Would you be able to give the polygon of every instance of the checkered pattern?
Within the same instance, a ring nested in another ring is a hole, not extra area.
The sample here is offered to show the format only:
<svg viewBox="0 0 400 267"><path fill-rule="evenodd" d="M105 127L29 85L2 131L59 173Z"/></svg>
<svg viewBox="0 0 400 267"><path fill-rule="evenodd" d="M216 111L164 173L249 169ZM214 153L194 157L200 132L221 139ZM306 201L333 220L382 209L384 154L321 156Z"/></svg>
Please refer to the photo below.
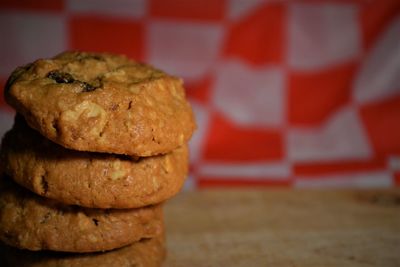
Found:
<svg viewBox="0 0 400 267"><path fill-rule="evenodd" d="M41 57L49 57L67 49L74 49L123 53L133 58L149 62L166 71L184 78L188 94L196 114L199 128L191 142L191 174L187 186L197 188L224 186L365 187L384 187L400 185L400 2L396 0L312 1L214 0L191 1L181 0L23 0L18 1L2 0L0 4L0 37L0 75L2 83L16 66ZM12 124L12 110L0 99L1 135Z"/></svg>

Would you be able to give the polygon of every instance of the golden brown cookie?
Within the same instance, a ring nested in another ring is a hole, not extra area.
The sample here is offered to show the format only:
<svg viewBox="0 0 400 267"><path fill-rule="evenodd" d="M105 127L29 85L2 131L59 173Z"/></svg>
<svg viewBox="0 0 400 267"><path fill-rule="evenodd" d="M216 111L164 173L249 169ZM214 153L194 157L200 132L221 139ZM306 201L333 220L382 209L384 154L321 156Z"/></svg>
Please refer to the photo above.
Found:
<svg viewBox="0 0 400 267"><path fill-rule="evenodd" d="M136 208L159 203L174 196L181 188L187 175L188 163L188 152L187 144L167 154L163 155L133 159L129 157L110 154L76 151L67 149L46 139L36 132L28 127L21 117L17 116L13 129L6 134L3 140L0 161L4 172L14 179L17 183L42 196L53 199L66 204L71 204L93 208Z"/></svg>
<svg viewBox="0 0 400 267"><path fill-rule="evenodd" d="M102 152L141 156L150 156L168 152L181 146L189 140L195 128L195 124L191 108L185 97L185 92L181 80L147 65L129 60L123 56L101 53L65 52L51 59L41 59L22 67L17 68L12 74L7 83L5 90L6 101L25 117L29 125L37 130L45 137L65 147L82 151Z"/></svg>
<svg viewBox="0 0 400 267"><path fill-rule="evenodd" d="M162 209L161 204L138 209L120 210L110 209L106 210L82 208L77 206L67 206L51 200L40 197L14 183L10 178L3 176L0 180L0 240L11 246L31 250L47 250L73 252L89 252L109 250L127 245L144 238L150 238L160 234L163 227Z"/></svg>
<svg viewBox="0 0 400 267"><path fill-rule="evenodd" d="M0 243L0 254L1 266L6 267L56 267L109 267L113 266L120 267L160 267L166 256L164 236L161 235L154 238L148 239L143 239L128 246L107 252L101 253L76 254L68 253L44 251L36 252L16 249Z"/></svg>

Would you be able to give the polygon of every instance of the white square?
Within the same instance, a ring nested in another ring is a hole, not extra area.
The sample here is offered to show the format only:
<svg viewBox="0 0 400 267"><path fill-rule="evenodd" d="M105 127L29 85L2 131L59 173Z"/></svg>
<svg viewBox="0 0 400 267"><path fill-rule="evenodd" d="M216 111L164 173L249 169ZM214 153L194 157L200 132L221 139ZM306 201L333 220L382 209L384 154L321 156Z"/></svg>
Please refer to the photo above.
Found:
<svg viewBox="0 0 400 267"><path fill-rule="evenodd" d="M374 47L370 50L368 54L363 60L359 70L356 75L354 80L353 97L356 102L362 104L375 102L400 94L400 15L397 18L393 20L380 35L378 40L374 43Z"/></svg>
<svg viewBox="0 0 400 267"><path fill-rule="evenodd" d="M400 171L400 156L398 156L390 155L388 159L388 166L391 171Z"/></svg>
<svg viewBox="0 0 400 267"><path fill-rule="evenodd" d="M384 170L378 170L380 171L357 172L348 173L344 173L325 175L320 175L317 180L315 177L309 177L301 176L295 177L294 182L295 180L294 187L299 188L356 188L360 189L375 188L388 188L393 187L393 176L391 173Z"/></svg>
<svg viewBox="0 0 400 267"><path fill-rule="evenodd" d="M250 67L238 61L228 61L221 64L216 73L216 79L213 98L213 105L227 117L239 125L250 126L280 127L284 125L285 121L285 108L286 90L285 86L286 82L286 77L281 68L274 66L269 66L261 68Z"/></svg>
<svg viewBox="0 0 400 267"><path fill-rule="evenodd" d="M306 128L294 127L289 130L287 135L288 155L291 162L327 162L341 160L368 159L371 158L373 152L369 140L362 123L357 114L357 111L350 107L344 107L338 111L321 126L311 128Z"/></svg>
<svg viewBox="0 0 400 267"><path fill-rule="evenodd" d="M130 17L135 18L141 18L145 16L147 12L147 0L112 0L114 1L106 0L67 0L67 9L75 13L99 14L103 15L122 16Z"/></svg>
<svg viewBox="0 0 400 267"><path fill-rule="evenodd" d="M227 177L235 179L243 179L243 177L262 180L285 180L292 175L291 168L290 164L285 161L260 161L248 163L244 163L215 161L216 162L204 162L199 166L198 171L201 176L210 176L216 179L223 179Z"/></svg>
<svg viewBox="0 0 400 267"><path fill-rule="evenodd" d="M219 54L221 49L221 43L223 39L223 29L221 25L208 23L181 23L170 21L160 21L151 23L148 28L148 61L152 64L171 73L182 77L186 79L193 80L203 77L206 73L212 69Z"/></svg>
<svg viewBox="0 0 400 267"><path fill-rule="evenodd" d="M246 16L257 9L260 5L265 4L265 0L230 0L228 4L228 18L234 21L240 20L242 18Z"/></svg>
<svg viewBox="0 0 400 267"><path fill-rule="evenodd" d="M189 143L190 158L190 162L195 164L201 162L203 153L203 150L205 146L206 137L209 132L210 113L208 108L195 101L191 101L191 105L196 119L197 129L194 133Z"/></svg>
<svg viewBox="0 0 400 267"><path fill-rule="evenodd" d="M0 43L0 57L1 61L0 68L0 75L7 77L17 66L23 65L31 62L39 58L52 57L66 49L66 34L64 16L45 13L36 14L20 13L8 13L2 12L0 15L0 22L2 26L0 29L0 34L3 38Z"/></svg>
<svg viewBox="0 0 400 267"><path fill-rule="evenodd" d="M355 6L348 4L314 4L293 4L289 6L288 37L288 55L289 65L296 70L316 70L322 67L328 67L335 64L346 62L355 58L362 52L361 48L360 33L358 22L358 10Z"/></svg>

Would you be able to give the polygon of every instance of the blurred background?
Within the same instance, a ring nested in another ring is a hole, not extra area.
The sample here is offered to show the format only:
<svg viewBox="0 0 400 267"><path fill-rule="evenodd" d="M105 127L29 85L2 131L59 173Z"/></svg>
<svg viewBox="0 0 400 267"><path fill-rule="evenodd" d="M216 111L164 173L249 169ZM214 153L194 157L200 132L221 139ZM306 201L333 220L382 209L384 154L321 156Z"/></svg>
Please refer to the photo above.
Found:
<svg viewBox="0 0 400 267"><path fill-rule="evenodd" d="M258 186L263 187L392 187L400 185L400 1L380 0L314 1L210 0L150 0L0 0L0 72L1 90L12 69L41 57L51 57L65 50L105 51L125 54L131 58L150 63L170 73L184 78L187 91L198 121L198 129L191 142L191 173L186 185L187 189ZM0 97L0 137L12 125L13 112Z"/></svg>

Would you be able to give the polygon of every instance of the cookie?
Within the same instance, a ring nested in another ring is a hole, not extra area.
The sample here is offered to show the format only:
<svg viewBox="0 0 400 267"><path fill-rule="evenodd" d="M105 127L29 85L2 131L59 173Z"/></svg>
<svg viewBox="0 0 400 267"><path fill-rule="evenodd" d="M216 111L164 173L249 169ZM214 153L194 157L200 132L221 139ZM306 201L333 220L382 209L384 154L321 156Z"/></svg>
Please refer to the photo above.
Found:
<svg viewBox="0 0 400 267"><path fill-rule="evenodd" d="M13 129L6 134L3 140L0 161L4 172L14 179L17 183L42 196L53 199L66 204L71 204L93 208L136 208L162 202L178 193L182 186L186 177L188 168L188 152L187 144L167 154L163 155L133 159L129 157L112 154L73 151L65 148L46 139L34 130L30 129L21 117L17 116Z"/></svg>
<svg viewBox="0 0 400 267"><path fill-rule="evenodd" d="M10 178L3 176L0 180L0 240L9 245L19 248L31 250L47 250L71 252L89 252L109 250L127 245L144 238L149 238L159 235L163 226L162 209L161 204L138 209L118 210L106 209L108 210L82 208L77 206L67 206L51 200L40 197L14 183Z"/></svg>
<svg viewBox="0 0 400 267"><path fill-rule="evenodd" d="M35 252L24 250L20 250L1 244L0 247L0 259L3 267L55 267L53 266L61 267L108 267L112 266L125 267L160 267L166 256L164 237L161 235L154 238L148 239L143 239L128 246L108 252L100 253L76 254L55 252L45 251Z"/></svg>
<svg viewBox="0 0 400 267"><path fill-rule="evenodd" d="M182 80L167 74L148 65L132 61L123 56L101 53L65 52L51 59L40 59L30 64L16 69L12 74L7 82L5 89L5 100L25 117L29 125L37 130L45 137L67 148L83 151L103 152L137 156L148 156L166 153L181 146L189 140L196 126L191 108L185 97Z"/></svg>

